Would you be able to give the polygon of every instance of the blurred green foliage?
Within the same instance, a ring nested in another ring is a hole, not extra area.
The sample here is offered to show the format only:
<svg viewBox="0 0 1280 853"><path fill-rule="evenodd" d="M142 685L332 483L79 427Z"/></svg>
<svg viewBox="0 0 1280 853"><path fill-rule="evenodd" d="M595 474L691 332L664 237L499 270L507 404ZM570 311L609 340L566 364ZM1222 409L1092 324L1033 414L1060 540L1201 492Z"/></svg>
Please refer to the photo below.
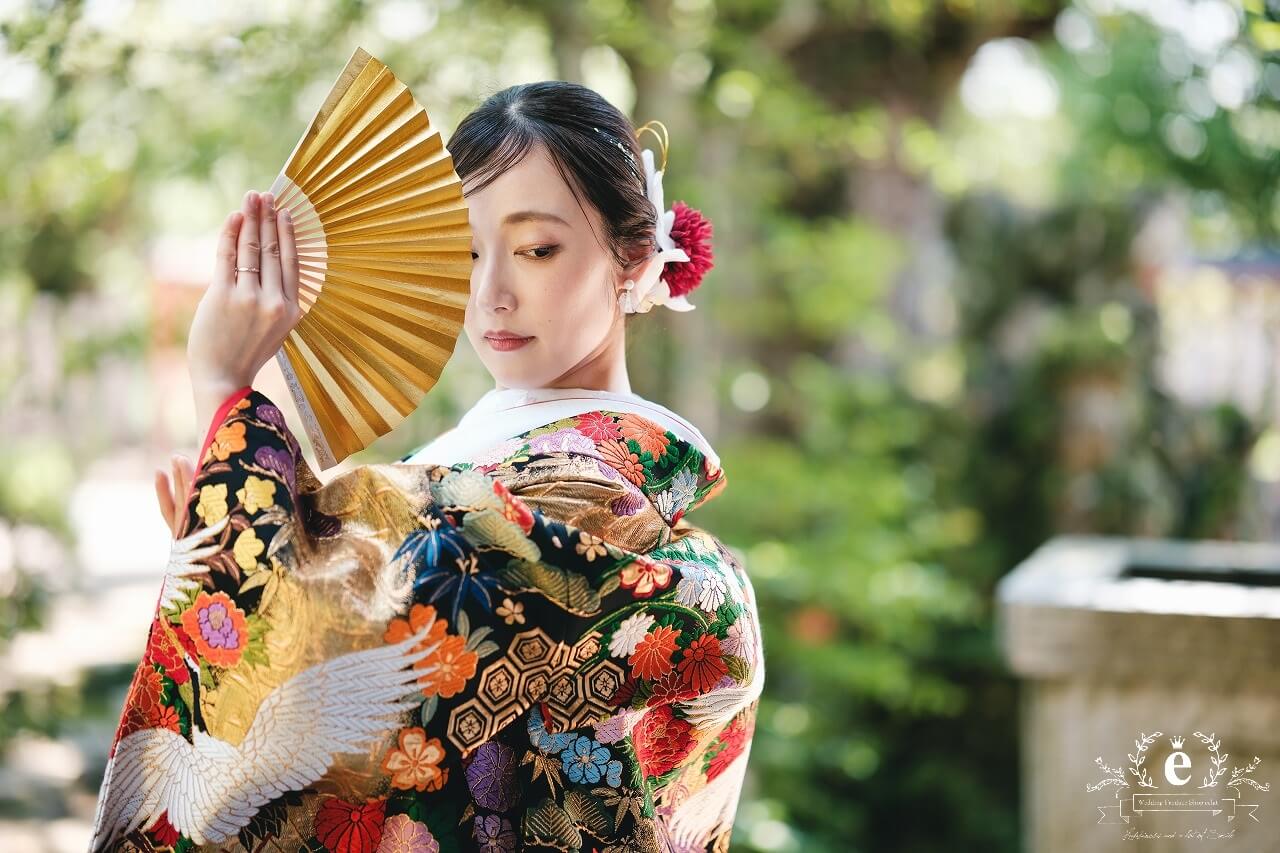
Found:
<svg viewBox="0 0 1280 853"><path fill-rule="evenodd" d="M690 316L652 318L629 349L633 387L682 411L714 404L729 489L695 518L744 552L765 621L768 679L733 849L828 851L1018 850L1016 685L999 664L992 637L992 590L1000 575L1059 530L1187 536L1246 536L1247 460L1265 422L1227 405L1197 411L1158 390L1159 322L1149 293L1136 278L1130 249L1147 213L1169 195L1191 196L1197 236L1217 247L1274 238L1280 222L1276 151L1280 26L1261 1L1204 4L1198 29L1115 10L1117 4L1039 0L814 0L368 3L332 0L271 6L138 3L131 13L88 2L21 6L0 24L5 100L0 100L0 319L18 328L38 305L107 299L123 307L114 325L52 340L64 379L116 356L138 359L147 324L145 244L153 235L208 233L247 188L267 186L337 71L357 44L389 63L447 127L496 88L539 77L583 80L617 101L638 124L657 117L673 131L666 196L699 206L715 224L716 262ZM100 449L71 429L52 458L23 439L0 447L0 518L69 530L58 496ZM963 89L990 44L1009 46L1055 103L1051 117L975 117ZM103 685L128 678L124 669L6 703L0 744L19 727L56 735L79 714L111 716ZM396 457L468 405L484 378L453 365L423 413L363 454L365 462ZM20 569L0 605L0 644L39 614L40 586ZM0 377L5 408L60 405L24 391L31 354L7 350ZM1080 421L1085 400L1118 414L1106 431Z"/></svg>

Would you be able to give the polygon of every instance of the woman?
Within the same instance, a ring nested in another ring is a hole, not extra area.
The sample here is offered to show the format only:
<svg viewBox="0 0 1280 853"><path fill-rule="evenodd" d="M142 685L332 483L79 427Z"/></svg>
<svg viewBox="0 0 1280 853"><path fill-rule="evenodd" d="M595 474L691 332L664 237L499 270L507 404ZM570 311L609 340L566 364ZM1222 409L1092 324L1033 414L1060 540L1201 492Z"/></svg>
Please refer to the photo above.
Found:
<svg viewBox="0 0 1280 853"><path fill-rule="evenodd" d="M177 539L143 657L125 704L98 804L93 849L485 850L726 850L743 777L765 668L750 582L730 550L682 517L722 490L726 480L705 437L676 414L631 392L625 366L625 316L658 304L689 311L686 295L709 265L705 226L688 207L662 215L660 176L623 115L586 87L555 81L516 86L495 94L463 121L448 145L469 200L474 264L464 329L496 383L452 430L394 464L362 466L321 486L274 403L248 384L297 321L298 268L290 220L252 192L223 228L214 281L197 310L188 344L197 408L209 428L196 468L157 482Z"/></svg>

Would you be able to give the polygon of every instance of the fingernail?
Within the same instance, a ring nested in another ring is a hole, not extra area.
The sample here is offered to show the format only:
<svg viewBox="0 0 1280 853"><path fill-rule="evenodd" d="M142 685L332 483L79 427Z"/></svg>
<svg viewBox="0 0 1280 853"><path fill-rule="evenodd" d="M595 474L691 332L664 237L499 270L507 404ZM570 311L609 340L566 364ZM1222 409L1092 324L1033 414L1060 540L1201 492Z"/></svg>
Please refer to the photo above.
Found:
<svg viewBox="0 0 1280 853"><path fill-rule="evenodd" d="M274 209L274 200L271 194L268 193L263 196L264 207L267 213L273 213Z"/></svg>
<svg viewBox="0 0 1280 853"><path fill-rule="evenodd" d="M290 209L286 208L282 210L283 219L287 221L291 221L291 214Z"/></svg>

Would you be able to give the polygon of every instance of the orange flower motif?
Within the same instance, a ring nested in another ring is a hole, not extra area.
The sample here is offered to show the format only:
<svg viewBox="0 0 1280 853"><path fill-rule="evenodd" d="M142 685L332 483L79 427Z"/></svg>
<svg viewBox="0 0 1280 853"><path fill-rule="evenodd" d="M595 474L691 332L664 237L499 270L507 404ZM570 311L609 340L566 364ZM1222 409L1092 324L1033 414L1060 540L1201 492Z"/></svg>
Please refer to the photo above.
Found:
<svg viewBox="0 0 1280 853"><path fill-rule="evenodd" d="M670 626L658 625L653 628L639 643L628 661L638 676L652 680L659 678L673 669L671 657L676 648L676 641L681 631Z"/></svg>
<svg viewBox="0 0 1280 853"><path fill-rule="evenodd" d="M667 451L669 440L664 431L651 421L633 413L628 413L622 416L620 423L623 438L635 440L642 450L650 453L655 460L661 458Z"/></svg>
<svg viewBox="0 0 1280 853"><path fill-rule="evenodd" d="M246 425L244 421L240 420L221 426L215 433L202 464L212 458L222 461L227 460L231 454L243 451L246 447Z"/></svg>
<svg viewBox="0 0 1280 853"><path fill-rule="evenodd" d="M476 653L465 648L465 638L459 635L448 635L438 650L423 660L438 668L419 681L423 685L423 693L428 696L438 693L441 698L449 698L461 691L467 682L476 672L478 657Z"/></svg>
<svg viewBox="0 0 1280 853"><path fill-rule="evenodd" d="M629 480L639 486L646 482L646 476L645 469L637 454L633 453L623 441L607 441L597 445L604 460L615 467Z"/></svg>
<svg viewBox="0 0 1280 853"><path fill-rule="evenodd" d="M439 695L443 698L450 698L463 688L467 680L475 674L478 656L465 648L465 637L447 634L448 621L437 615L433 605L415 604L411 607L408 620L401 618L393 619L384 634L384 641L390 643L400 642L419 632L430 622L431 627L426 638L413 649L417 651L439 644L435 651L415 663L415 668L425 669L436 668L420 677L419 683L425 696Z"/></svg>
<svg viewBox="0 0 1280 853"><path fill-rule="evenodd" d="M211 663L223 667L230 667L238 663L248 643L248 628L245 614L226 593L221 591L211 594L201 591L191 606L182 613L182 624L189 637L194 641L198 654Z"/></svg>
<svg viewBox="0 0 1280 853"><path fill-rule="evenodd" d="M439 738L427 738L424 728L414 727L401 730L399 734L399 746L389 751L381 768L392 776L391 783L395 788L436 791L441 789L447 781L448 769L439 766L445 757L445 750Z"/></svg>
<svg viewBox="0 0 1280 853"><path fill-rule="evenodd" d="M152 727L157 728L163 728L175 732L180 732L179 718L176 709L163 705L156 705L152 713L150 722Z"/></svg>
<svg viewBox="0 0 1280 853"><path fill-rule="evenodd" d="M636 560L624 567L620 575L620 583L627 588L633 588L635 597L650 597L656 590L666 588L672 577L671 565L641 555Z"/></svg>

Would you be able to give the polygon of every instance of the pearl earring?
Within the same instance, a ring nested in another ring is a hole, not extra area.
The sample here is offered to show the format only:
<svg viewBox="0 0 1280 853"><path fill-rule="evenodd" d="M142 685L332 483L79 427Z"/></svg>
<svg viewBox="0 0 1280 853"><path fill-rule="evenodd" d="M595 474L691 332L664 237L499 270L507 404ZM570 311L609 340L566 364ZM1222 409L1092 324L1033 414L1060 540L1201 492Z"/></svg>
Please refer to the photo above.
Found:
<svg viewBox="0 0 1280 853"><path fill-rule="evenodd" d="M634 298L632 292L632 288L636 285L633 280L627 279L623 286L623 291L619 294L618 301L623 313L635 313Z"/></svg>

